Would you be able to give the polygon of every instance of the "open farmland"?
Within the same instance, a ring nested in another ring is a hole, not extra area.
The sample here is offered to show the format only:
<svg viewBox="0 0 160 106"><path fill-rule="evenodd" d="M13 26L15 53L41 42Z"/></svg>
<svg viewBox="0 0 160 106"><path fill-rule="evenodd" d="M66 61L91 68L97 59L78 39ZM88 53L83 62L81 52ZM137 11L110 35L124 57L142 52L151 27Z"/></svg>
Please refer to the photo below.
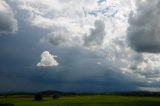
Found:
<svg viewBox="0 0 160 106"><path fill-rule="evenodd" d="M8 97L7 99L2 97L1 96L0 103L12 103L16 106L160 106L160 98L158 97L145 97L121 96L113 96L101 95L97 95L95 96L63 96L57 99L53 100L52 97L44 97L42 101L34 101L34 98L32 97Z"/></svg>

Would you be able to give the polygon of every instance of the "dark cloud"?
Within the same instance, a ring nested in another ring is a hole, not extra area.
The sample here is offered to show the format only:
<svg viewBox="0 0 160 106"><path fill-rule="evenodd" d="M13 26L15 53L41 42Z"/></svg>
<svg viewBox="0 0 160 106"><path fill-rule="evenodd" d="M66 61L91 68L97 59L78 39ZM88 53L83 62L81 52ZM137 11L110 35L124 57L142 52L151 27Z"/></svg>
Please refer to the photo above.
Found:
<svg viewBox="0 0 160 106"><path fill-rule="evenodd" d="M98 46L102 44L103 42L103 41L105 34L105 26L104 22L100 20L96 20L94 24L94 27L96 28L92 29L91 30L90 35L84 38L85 42L84 40L84 45L89 46Z"/></svg>
<svg viewBox="0 0 160 106"><path fill-rule="evenodd" d="M160 52L160 2L159 0L155 0L149 1L151 0L147 0L145 1L137 1L137 7L138 5L137 11L134 15L133 12L130 16L129 23L130 25L128 29L128 38L130 46L135 50L139 52L143 52L158 53Z"/></svg>
<svg viewBox="0 0 160 106"><path fill-rule="evenodd" d="M82 91L86 92L93 91L91 92L98 91L112 91L127 90L136 89L137 84L133 81L128 78L124 75L123 75L119 69L116 69L109 65L106 65L104 58L105 55L100 55L100 53L98 52L88 50L80 47L56 48L50 48L49 51L58 55L57 60L59 62L59 66L57 67L51 68L41 68L36 67L37 60L38 62L39 60L39 53L41 53L37 48L36 50L36 54L32 49L28 49L31 47L22 45L22 47L18 45L16 51L9 48L7 48L11 51L6 54L2 53L6 51L4 49L3 47L3 52L0 53L0 57L1 57L0 63L2 63L0 69L0 81L4 80L0 84L1 88L0 90L3 91L10 91L14 90L29 91L46 90L51 89L66 91ZM17 45L13 43L11 48L15 48L13 47ZM25 47L25 52L21 51L23 47ZM96 64L99 60L102 64ZM31 41L32 42L35 40Z"/></svg>
<svg viewBox="0 0 160 106"><path fill-rule="evenodd" d="M17 31L18 28L17 24L17 20L16 20L13 12L9 5L4 1L2 1L4 0L0 1L0 33L15 33L13 32Z"/></svg>

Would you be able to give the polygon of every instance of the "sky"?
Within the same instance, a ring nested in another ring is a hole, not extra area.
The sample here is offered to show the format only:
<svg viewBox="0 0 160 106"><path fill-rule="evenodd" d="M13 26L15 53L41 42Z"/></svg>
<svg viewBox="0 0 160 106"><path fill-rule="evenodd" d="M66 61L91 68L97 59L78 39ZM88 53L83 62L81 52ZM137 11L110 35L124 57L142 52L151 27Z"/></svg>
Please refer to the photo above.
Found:
<svg viewBox="0 0 160 106"><path fill-rule="evenodd" d="M160 91L160 10L160 0L0 0L0 92L15 91L31 91L54 90L62 91L85 92L101 92L124 91L135 91L139 90Z"/></svg>

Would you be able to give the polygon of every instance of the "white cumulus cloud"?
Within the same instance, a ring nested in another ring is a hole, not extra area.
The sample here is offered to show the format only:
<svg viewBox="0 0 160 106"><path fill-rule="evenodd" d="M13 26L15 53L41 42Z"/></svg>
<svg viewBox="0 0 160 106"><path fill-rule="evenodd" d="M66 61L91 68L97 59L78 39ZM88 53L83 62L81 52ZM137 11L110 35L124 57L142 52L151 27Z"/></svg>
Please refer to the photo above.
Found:
<svg viewBox="0 0 160 106"><path fill-rule="evenodd" d="M44 51L41 55L41 61L38 63L37 64L38 67L49 67L58 66L59 64L56 60L55 58L58 56L54 55L53 55L48 52L50 51Z"/></svg>
<svg viewBox="0 0 160 106"><path fill-rule="evenodd" d="M47 35L49 36L47 41L49 41L54 45L75 45L80 44L78 45L83 45L84 41L84 37L86 37L91 32L90 29L94 29L95 22L100 19L102 24L103 23L106 28L102 30L107 33L101 34L101 35L105 36L111 33L116 28L108 28L111 26L115 26L120 30L115 31L118 33L122 30L126 28L126 24L123 26L120 25L124 24L124 18L129 12L128 8L126 9L121 6L118 0L99 1L95 0L65 0L45 0L47 1L41 0L17 0L16 2L20 10L25 10L25 12L29 13L29 17L25 18L31 23L31 25L47 30L49 34ZM98 43L97 42L93 42L91 43L98 44L101 40L98 40ZM94 37L95 39L99 39L99 38L98 37ZM96 32L97 31L93 31L92 33ZM77 40L75 43L75 39ZM112 19L114 18L115 20Z"/></svg>

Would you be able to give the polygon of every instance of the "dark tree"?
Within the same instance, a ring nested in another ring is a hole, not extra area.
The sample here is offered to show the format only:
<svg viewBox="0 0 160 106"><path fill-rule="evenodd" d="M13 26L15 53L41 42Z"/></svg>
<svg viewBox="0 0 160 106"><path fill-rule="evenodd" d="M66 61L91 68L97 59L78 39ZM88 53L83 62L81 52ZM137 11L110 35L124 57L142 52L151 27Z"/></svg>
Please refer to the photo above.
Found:
<svg viewBox="0 0 160 106"><path fill-rule="evenodd" d="M41 94L36 94L34 97L35 101L39 101L43 100L43 99Z"/></svg>
<svg viewBox="0 0 160 106"><path fill-rule="evenodd" d="M54 95L53 94L52 99L58 99L59 97L59 95Z"/></svg>

